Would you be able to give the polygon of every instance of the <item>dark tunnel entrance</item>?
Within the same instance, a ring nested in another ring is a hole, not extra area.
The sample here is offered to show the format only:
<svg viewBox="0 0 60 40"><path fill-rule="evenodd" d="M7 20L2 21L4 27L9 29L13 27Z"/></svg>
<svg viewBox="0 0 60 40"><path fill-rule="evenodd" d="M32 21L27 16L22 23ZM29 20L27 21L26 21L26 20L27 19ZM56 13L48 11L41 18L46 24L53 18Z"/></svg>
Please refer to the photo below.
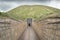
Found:
<svg viewBox="0 0 60 40"><path fill-rule="evenodd" d="M31 27L32 25L32 18L27 18L27 26Z"/></svg>

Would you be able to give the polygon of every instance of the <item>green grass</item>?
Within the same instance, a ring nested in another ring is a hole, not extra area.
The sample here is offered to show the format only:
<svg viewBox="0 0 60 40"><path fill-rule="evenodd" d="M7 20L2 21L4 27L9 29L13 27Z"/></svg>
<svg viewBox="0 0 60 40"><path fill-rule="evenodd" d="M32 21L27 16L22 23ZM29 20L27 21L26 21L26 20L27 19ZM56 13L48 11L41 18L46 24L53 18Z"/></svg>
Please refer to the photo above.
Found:
<svg viewBox="0 0 60 40"><path fill-rule="evenodd" d="M6 12L9 17L17 20L24 20L28 18L32 18L38 20L44 19L45 18L52 14L57 14L58 13L59 15L60 11L60 10L55 8L50 7L41 5L33 5L31 6L27 5L23 5L25 6L20 6L11 10L7 12Z"/></svg>
<svg viewBox="0 0 60 40"><path fill-rule="evenodd" d="M7 17L8 16L7 13L1 12L0 13L0 18Z"/></svg>
<svg viewBox="0 0 60 40"><path fill-rule="evenodd" d="M0 18L4 17L3 16L3 12L0 12Z"/></svg>

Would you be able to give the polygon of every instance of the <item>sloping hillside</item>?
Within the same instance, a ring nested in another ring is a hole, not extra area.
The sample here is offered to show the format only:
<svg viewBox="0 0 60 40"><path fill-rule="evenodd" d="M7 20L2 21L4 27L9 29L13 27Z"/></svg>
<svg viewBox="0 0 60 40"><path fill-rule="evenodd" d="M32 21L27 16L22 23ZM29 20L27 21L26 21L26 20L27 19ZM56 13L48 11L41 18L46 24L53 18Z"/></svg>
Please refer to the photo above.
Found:
<svg viewBox="0 0 60 40"><path fill-rule="evenodd" d="M20 6L7 12L8 14L7 15L11 18L18 20L25 20L27 18L32 18L38 20L44 19L45 18L52 14L55 15L58 13L59 15L60 11L59 9L56 9L51 7L40 5L22 5L24 6Z"/></svg>
<svg viewBox="0 0 60 40"><path fill-rule="evenodd" d="M2 16L2 12L0 12L0 19Z"/></svg>
<svg viewBox="0 0 60 40"><path fill-rule="evenodd" d="M9 16L6 14L8 13L1 12L0 13L0 18L5 17Z"/></svg>

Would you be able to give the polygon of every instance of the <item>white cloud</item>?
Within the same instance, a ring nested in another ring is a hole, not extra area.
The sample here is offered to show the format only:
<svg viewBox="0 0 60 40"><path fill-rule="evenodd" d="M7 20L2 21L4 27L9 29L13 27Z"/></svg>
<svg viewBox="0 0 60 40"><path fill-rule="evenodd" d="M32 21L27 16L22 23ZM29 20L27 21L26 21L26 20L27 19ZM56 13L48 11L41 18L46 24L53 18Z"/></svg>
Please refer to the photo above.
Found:
<svg viewBox="0 0 60 40"><path fill-rule="evenodd" d="M18 4L14 2L0 2L0 10L2 11L6 11L17 6Z"/></svg>
<svg viewBox="0 0 60 40"><path fill-rule="evenodd" d="M18 6L25 5L44 5L54 7L60 9L60 1L52 0L54 1L46 2L32 2L34 1L29 2L25 1L27 2L22 1L24 2L17 2L13 1L15 2L11 2L7 1L9 2L5 1L3 1L1 2L0 0L0 11L8 11Z"/></svg>
<svg viewBox="0 0 60 40"><path fill-rule="evenodd" d="M48 4L46 5L53 7L60 9L60 1L52 1Z"/></svg>

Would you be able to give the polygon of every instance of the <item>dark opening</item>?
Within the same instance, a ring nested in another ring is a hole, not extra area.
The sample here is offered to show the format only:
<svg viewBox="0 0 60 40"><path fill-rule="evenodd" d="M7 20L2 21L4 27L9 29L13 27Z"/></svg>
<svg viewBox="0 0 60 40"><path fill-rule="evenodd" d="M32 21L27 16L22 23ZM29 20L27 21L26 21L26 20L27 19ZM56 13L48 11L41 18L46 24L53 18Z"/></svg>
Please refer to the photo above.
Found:
<svg viewBox="0 0 60 40"><path fill-rule="evenodd" d="M29 26L31 26L30 22L28 25Z"/></svg>
<svg viewBox="0 0 60 40"><path fill-rule="evenodd" d="M27 26L31 27L32 25L32 18L28 18L27 21Z"/></svg>

